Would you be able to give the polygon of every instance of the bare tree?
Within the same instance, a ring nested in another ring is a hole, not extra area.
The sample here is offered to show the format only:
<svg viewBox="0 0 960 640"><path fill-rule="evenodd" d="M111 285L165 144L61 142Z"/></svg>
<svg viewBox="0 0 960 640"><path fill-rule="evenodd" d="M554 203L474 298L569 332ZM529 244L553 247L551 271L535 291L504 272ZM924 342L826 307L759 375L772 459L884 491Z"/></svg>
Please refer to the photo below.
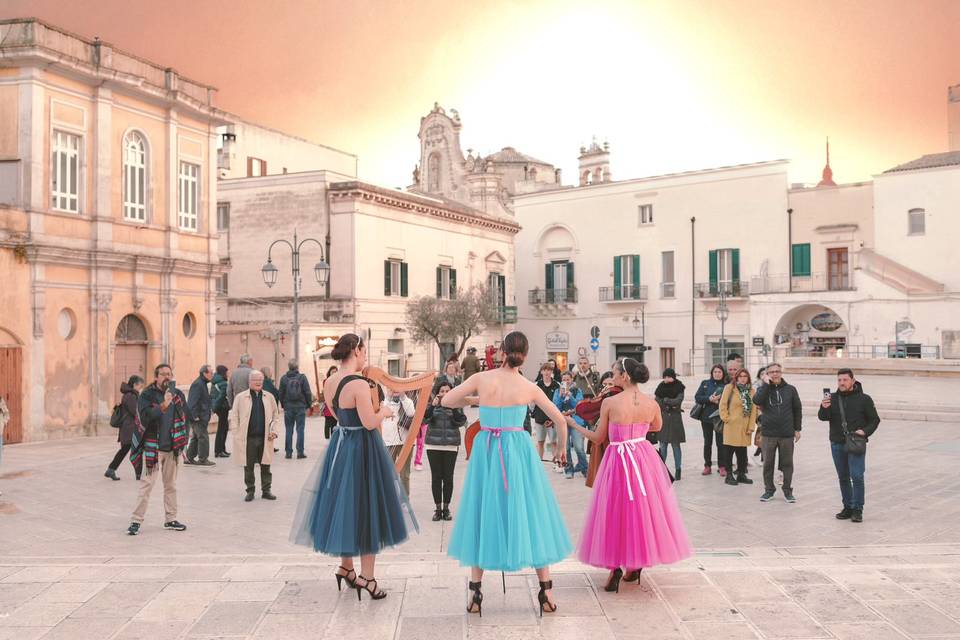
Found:
<svg viewBox="0 0 960 640"><path fill-rule="evenodd" d="M455 299L445 300L430 296L417 297L408 302L406 313L411 339L420 344L433 343L442 351L444 343L453 343L456 349L455 354L459 358L470 338L484 331L486 327L495 324L498 320L500 311L485 285L475 284L466 290L458 289Z"/></svg>

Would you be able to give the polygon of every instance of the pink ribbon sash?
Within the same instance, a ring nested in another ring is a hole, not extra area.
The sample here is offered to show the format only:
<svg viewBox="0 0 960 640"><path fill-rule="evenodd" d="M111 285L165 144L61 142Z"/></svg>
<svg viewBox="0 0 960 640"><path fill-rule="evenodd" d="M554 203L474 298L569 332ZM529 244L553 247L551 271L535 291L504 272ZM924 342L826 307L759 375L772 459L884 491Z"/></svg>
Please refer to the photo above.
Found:
<svg viewBox="0 0 960 640"><path fill-rule="evenodd" d="M501 427L497 428L480 426L480 430L490 432L490 436L488 439L488 451L492 440L496 439L497 441L503 481L506 493L508 490L508 485L505 467L502 444L501 434L506 431L509 432L524 431L523 427Z"/></svg>

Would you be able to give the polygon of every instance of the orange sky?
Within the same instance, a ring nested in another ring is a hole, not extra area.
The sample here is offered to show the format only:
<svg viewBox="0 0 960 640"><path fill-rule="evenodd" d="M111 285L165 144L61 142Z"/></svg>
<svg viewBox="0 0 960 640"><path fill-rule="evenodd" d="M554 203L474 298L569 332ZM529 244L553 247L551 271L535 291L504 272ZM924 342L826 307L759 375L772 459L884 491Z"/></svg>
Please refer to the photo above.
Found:
<svg viewBox="0 0 960 640"><path fill-rule="evenodd" d="M856 181L923 154L946 150L946 86L960 83L960 0L672 0L668 2L552 0L462 2L427 0L328 2L297 0L87 0L1 0L0 16L36 16L82 35L101 39L219 88L217 105L249 119L359 154L361 177L389 186L406 186L419 153L417 134L420 119L436 102L458 110L464 123L461 146L489 153L507 145L562 167L566 183L575 180L577 149L594 135L611 143L613 176L618 179L776 158L792 159L791 181L816 182L822 169L824 136L831 136L832 164L837 182Z"/></svg>

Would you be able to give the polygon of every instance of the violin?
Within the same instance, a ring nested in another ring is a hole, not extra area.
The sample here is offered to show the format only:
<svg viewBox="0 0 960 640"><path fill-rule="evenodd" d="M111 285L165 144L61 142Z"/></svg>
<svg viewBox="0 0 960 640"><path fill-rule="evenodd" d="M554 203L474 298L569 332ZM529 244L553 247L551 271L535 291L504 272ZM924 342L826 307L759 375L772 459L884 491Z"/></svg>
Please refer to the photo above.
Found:
<svg viewBox="0 0 960 640"><path fill-rule="evenodd" d="M602 401L606 398L615 396L624 390L618 386L610 386L598 395L581 401L575 406L575 414L589 424L594 424L599 419Z"/></svg>

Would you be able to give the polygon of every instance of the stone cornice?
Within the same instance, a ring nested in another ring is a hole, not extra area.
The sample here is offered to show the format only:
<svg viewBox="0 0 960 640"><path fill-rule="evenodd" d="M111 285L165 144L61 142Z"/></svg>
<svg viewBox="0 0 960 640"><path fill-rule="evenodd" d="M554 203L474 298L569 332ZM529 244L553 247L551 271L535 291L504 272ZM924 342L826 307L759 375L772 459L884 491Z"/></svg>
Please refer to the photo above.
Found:
<svg viewBox="0 0 960 640"><path fill-rule="evenodd" d="M331 199L336 200L357 199L404 211L412 212L431 217L444 219L456 223L513 234L517 234L521 229L520 224L498 217L494 217L477 210L446 200L441 200L399 191L392 190L359 181L349 181L330 185L328 189Z"/></svg>

